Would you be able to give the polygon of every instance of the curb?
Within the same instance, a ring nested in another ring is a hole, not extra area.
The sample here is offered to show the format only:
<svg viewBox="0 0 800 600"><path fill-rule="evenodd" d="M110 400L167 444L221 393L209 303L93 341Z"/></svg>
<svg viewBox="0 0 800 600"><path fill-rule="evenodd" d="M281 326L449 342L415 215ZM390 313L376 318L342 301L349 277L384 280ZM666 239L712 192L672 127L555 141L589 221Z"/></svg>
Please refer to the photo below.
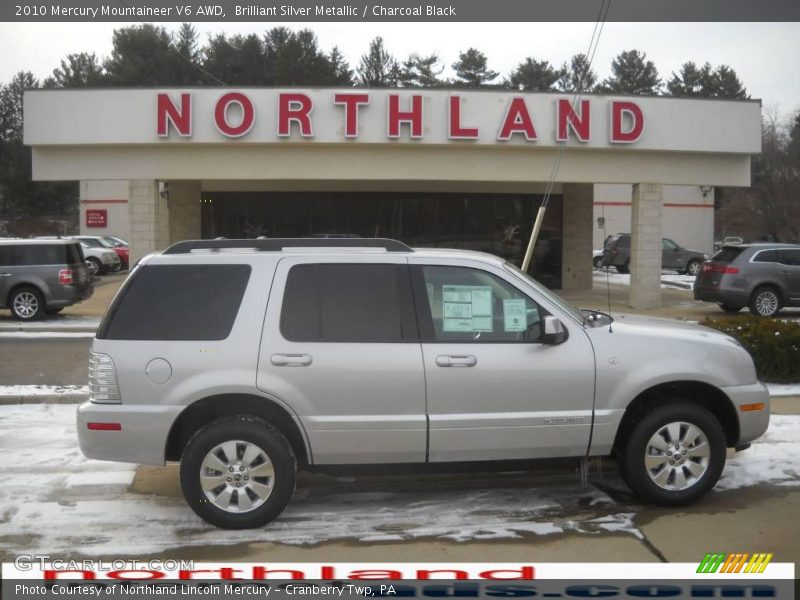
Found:
<svg viewBox="0 0 800 600"><path fill-rule="evenodd" d="M54 404L78 404L88 400L89 394L76 393L78 394L52 394L30 395L20 395L0 396L0 406L7 405Z"/></svg>

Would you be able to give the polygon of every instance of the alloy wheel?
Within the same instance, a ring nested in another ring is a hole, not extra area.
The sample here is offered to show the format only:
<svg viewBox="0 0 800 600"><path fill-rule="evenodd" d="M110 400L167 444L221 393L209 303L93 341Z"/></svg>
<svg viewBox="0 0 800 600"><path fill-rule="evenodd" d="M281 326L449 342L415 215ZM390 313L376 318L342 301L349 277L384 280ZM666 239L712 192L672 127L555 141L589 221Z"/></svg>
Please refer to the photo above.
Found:
<svg viewBox="0 0 800 600"><path fill-rule="evenodd" d="M265 451L253 443L240 440L232 440L220 444L211 449L203 460L200 470L200 485L208 500L219 509L232 513L244 513L254 510L263 504L271 495L275 482L275 472L273 464Z"/></svg>
<svg viewBox="0 0 800 600"><path fill-rule="evenodd" d="M40 306L38 298L33 292L27 291L23 291L15 295L12 305L15 314L22 319L32 319L37 315Z"/></svg>
<svg viewBox="0 0 800 600"><path fill-rule="evenodd" d="M651 436L646 446L644 459L646 471L651 480L662 489L670 491L683 491L695 485L704 475L708 469L711 455L711 448L706 434L697 426L683 421L676 421L663 426Z"/></svg>
<svg viewBox="0 0 800 600"><path fill-rule="evenodd" d="M761 316L772 316L777 312L779 304L778 298L775 292L771 290L763 290L757 294L754 302L756 310Z"/></svg>

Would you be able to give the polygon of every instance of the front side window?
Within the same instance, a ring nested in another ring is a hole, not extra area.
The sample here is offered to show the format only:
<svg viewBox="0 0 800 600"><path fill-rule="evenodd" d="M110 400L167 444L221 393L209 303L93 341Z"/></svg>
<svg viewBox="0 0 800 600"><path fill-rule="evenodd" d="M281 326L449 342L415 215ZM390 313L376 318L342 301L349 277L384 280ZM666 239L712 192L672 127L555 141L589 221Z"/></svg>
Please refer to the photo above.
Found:
<svg viewBox="0 0 800 600"><path fill-rule="evenodd" d="M424 294L424 299L418 303L422 318L429 321L428 332L423 331L423 336L430 341L475 342L538 342L541 338L542 311L534 301L513 286L492 274L482 270L463 267L437 266L425 266L417 268L418 294Z"/></svg>
<svg viewBox="0 0 800 600"><path fill-rule="evenodd" d="M785 265L792 266L800 266L800 249L786 249L781 252L781 263Z"/></svg>
<svg viewBox="0 0 800 600"><path fill-rule="evenodd" d="M334 264L322 263L295 265L289 269L281 312L280 330L285 339L296 342L398 342L416 339L415 325L412 312L406 265L382 264Z"/></svg>

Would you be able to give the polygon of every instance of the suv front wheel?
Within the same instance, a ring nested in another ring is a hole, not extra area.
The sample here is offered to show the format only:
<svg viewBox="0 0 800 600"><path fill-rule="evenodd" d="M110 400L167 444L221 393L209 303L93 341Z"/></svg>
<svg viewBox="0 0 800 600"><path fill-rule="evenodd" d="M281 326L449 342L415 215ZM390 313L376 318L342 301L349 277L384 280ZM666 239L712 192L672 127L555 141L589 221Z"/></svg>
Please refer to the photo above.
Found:
<svg viewBox="0 0 800 600"><path fill-rule="evenodd" d="M642 499L662 506L675 506L691 503L704 495L713 488L722 473L726 456L726 441L720 422L704 407L688 402L676 401L655 408L634 425L618 457L621 473L627 485Z"/></svg>
<svg viewBox="0 0 800 600"><path fill-rule="evenodd" d="M196 514L210 524L227 529L242 529L260 527L275 519L283 510L291 498L295 488L296 460L290 445L282 433L264 420L246 415L239 415L213 421L195 434L188 443L181 460L180 475L182 490L187 501Z"/></svg>

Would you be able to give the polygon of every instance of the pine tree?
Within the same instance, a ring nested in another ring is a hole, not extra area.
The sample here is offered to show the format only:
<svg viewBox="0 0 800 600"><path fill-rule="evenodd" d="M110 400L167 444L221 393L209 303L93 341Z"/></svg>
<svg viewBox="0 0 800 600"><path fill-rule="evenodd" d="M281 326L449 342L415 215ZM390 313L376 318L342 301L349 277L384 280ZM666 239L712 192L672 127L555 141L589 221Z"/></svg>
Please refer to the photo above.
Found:
<svg viewBox="0 0 800 600"><path fill-rule="evenodd" d="M569 64L564 63L560 70L560 76L556 84L556 89L565 92L577 93L590 92L594 91L597 79L597 75L593 70L586 55L582 54L576 54L571 59Z"/></svg>
<svg viewBox="0 0 800 600"><path fill-rule="evenodd" d="M504 82L505 86L515 90L526 91L550 91L554 89L556 84L563 75L561 69L557 70L547 61L538 61L528 56L524 62L520 63Z"/></svg>
<svg viewBox="0 0 800 600"><path fill-rule="evenodd" d="M451 65L458 79L456 83L469 88L478 88L487 85L499 76L499 73L488 68L488 60L485 54L474 48L470 48L466 52L459 53L459 61Z"/></svg>
<svg viewBox="0 0 800 600"><path fill-rule="evenodd" d="M621 52L612 62L612 76L606 79L600 87L601 91L618 94L649 95L657 95L661 87L661 81L654 63L645 59L647 54L634 49Z"/></svg>
<svg viewBox="0 0 800 600"><path fill-rule="evenodd" d="M367 54L362 55L360 64L357 68L357 83L363 87L397 87L401 76L401 69L395 58L385 49L383 38L379 36L371 40Z"/></svg>

